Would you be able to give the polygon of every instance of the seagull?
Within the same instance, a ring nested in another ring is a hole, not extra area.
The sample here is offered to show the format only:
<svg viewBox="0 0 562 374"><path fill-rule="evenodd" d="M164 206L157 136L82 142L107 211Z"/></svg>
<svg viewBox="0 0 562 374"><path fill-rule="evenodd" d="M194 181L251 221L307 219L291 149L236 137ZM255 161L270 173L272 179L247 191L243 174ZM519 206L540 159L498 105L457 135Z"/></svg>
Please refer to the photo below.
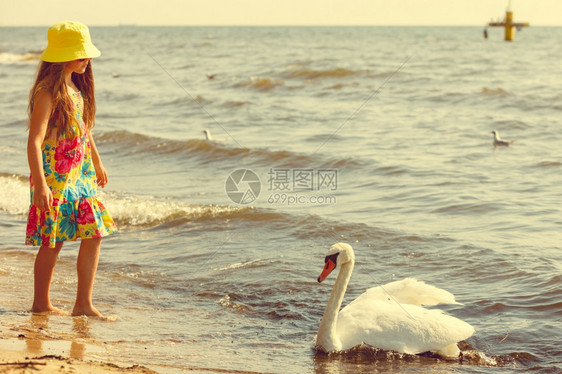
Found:
<svg viewBox="0 0 562 374"><path fill-rule="evenodd" d="M206 139L207 141L211 141L213 140L211 135L210 130L206 129L204 130L203 131L204 135L205 133Z"/></svg>
<svg viewBox="0 0 562 374"><path fill-rule="evenodd" d="M204 129L203 132L205 135L205 141L208 141L216 143L225 143L229 141L229 138L220 136L218 138L211 135L211 131L208 129Z"/></svg>
<svg viewBox="0 0 562 374"><path fill-rule="evenodd" d="M502 140L499 135L499 133L495 130L491 132L494 136L494 140L493 143L494 147L501 146L509 146L516 141L514 140Z"/></svg>

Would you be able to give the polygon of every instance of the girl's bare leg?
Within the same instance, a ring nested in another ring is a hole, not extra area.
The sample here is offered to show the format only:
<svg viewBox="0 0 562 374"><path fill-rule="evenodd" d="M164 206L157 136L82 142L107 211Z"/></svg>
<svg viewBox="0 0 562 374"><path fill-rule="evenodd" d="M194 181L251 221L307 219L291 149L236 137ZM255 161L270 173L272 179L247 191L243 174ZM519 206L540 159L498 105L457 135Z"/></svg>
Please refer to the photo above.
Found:
<svg viewBox="0 0 562 374"><path fill-rule="evenodd" d="M102 238L96 239L82 239L78 256L77 263L78 284L76 302L72 314L75 315L98 316L102 316L100 312L93 306L92 297L94 281L97 269L101 244Z"/></svg>
<svg viewBox="0 0 562 374"><path fill-rule="evenodd" d="M62 248L64 242L57 242L55 248L52 248L41 246L35 260L34 271L34 299L32 308L32 312L37 313L41 313L48 312L58 314L67 314L59 309L52 306L50 299L50 288L58 255Z"/></svg>

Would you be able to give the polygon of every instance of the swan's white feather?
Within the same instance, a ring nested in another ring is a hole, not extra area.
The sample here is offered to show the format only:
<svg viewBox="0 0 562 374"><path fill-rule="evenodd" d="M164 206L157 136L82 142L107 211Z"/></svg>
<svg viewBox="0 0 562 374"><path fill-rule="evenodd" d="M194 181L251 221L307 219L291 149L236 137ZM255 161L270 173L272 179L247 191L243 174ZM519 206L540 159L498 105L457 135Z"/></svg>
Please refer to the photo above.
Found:
<svg viewBox="0 0 562 374"><path fill-rule="evenodd" d="M343 350L365 343L381 349L398 351L403 353L414 354L430 351L437 352L445 347L470 337L475 330L467 323L437 310L429 310L416 305L402 303L399 305L387 296L382 299L363 297L369 294L370 290L342 309L338 317L336 331L341 341Z"/></svg>
<svg viewBox="0 0 562 374"><path fill-rule="evenodd" d="M374 287L369 289L352 302L350 305L357 302L362 302L362 299L384 300L392 296L399 304L409 304L419 306L425 305L450 304L458 304L455 299L454 295L447 291L425 283L413 278L405 278L405 279L389 283L381 287Z"/></svg>

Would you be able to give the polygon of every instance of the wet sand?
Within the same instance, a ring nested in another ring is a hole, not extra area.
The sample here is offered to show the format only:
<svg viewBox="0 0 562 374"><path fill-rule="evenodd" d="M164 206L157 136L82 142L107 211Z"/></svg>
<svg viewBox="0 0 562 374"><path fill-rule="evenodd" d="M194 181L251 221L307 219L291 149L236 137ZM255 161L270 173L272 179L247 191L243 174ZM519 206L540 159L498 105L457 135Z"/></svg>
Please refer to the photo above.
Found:
<svg viewBox="0 0 562 374"><path fill-rule="evenodd" d="M124 372L131 373L157 373L157 372L142 366L134 364L125 365L101 360L97 361L86 358L85 351L95 349L93 346L76 341L42 339L39 333L34 333L24 329L17 331L12 328L9 332L0 330L2 337L0 341L0 374L17 373L108 373ZM18 338L13 338L15 333Z"/></svg>
<svg viewBox="0 0 562 374"><path fill-rule="evenodd" d="M87 361L63 355L50 354L40 355L34 354L28 350L16 350L20 345L18 341L10 340L0 340L0 373L47 373L92 373L94 374L123 372L130 373L156 373L155 371L141 366L135 365L124 367L108 362ZM13 345L13 349L6 349Z"/></svg>

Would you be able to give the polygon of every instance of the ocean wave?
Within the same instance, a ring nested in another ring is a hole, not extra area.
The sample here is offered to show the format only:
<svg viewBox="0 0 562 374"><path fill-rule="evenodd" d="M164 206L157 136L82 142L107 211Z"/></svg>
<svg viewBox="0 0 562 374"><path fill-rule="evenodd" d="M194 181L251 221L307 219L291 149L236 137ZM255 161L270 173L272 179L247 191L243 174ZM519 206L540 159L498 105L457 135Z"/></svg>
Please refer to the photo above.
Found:
<svg viewBox="0 0 562 374"><path fill-rule="evenodd" d="M183 229L187 227L193 228L194 223L201 224L200 229L208 232L223 230L225 221L240 227L259 227L307 242L314 240L328 245L340 241L357 242L367 246L375 245L382 250L391 248L396 245L408 245L415 241L416 246L430 245L432 239L376 228L360 222L351 222L339 221L312 214L302 214L282 211L269 206L265 207L205 204L191 204L168 197L156 197L111 191L99 190L97 195L111 213L121 231L134 231L154 228L159 229ZM0 211L15 215L24 221L29 208L29 185L26 177L5 174L0 176Z"/></svg>
<svg viewBox="0 0 562 374"><path fill-rule="evenodd" d="M223 103L222 106L229 108L239 108L246 105L250 104L250 102L246 101L227 101Z"/></svg>
<svg viewBox="0 0 562 374"><path fill-rule="evenodd" d="M165 106L170 106L175 107L184 105L189 104L193 104L197 106L202 105L207 105L212 103L212 101L206 99L199 95L197 95L192 98L186 97L178 97L162 104Z"/></svg>
<svg viewBox="0 0 562 374"><path fill-rule="evenodd" d="M491 204L487 203L463 203L459 204L453 204L433 210L432 213L438 213L455 215L460 214L479 215L483 214L487 214L497 209L497 203L495 206Z"/></svg>
<svg viewBox="0 0 562 374"><path fill-rule="evenodd" d="M359 83L355 82L351 82L349 83L340 83L324 88L327 90L339 90L344 88L351 87L355 88L359 86Z"/></svg>
<svg viewBox="0 0 562 374"><path fill-rule="evenodd" d="M224 205L207 205L189 204L168 199L158 199L150 196L128 195L116 193L108 193L100 192L99 196L104 202L119 227L127 229L142 227L142 228L159 226L166 227L175 227L182 226L189 223L210 221L218 219L226 219L237 216L244 211L252 208L243 206L239 207Z"/></svg>
<svg viewBox="0 0 562 374"><path fill-rule="evenodd" d="M304 139L305 141L310 142L325 142L332 141L336 142L343 141L344 137L334 133L327 133L323 134L319 134L313 135Z"/></svg>
<svg viewBox="0 0 562 374"><path fill-rule="evenodd" d="M562 166L562 163L558 161L542 161L535 165L535 167L540 168L556 168Z"/></svg>
<svg viewBox="0 0 562 374"><path fill-rule="evenodd" d="M448 93L443 93L433 96L428 97L428 100L435 103L459 103L467 99L469 97L466 95L461 93L451 92L446 92Z"/></svg>
<svg viewBox="0 0 562 374"><path fill-rule="evenodd" d="M35 52L31 51L24 53L16 53L0 52L0 64L32 63L38 61L40 56L41 52Z"/></svg>
<svg viewBox="0 0 562 374"><path fill-rule="evenodd" d="M249 161L258 166L294 168L305 167L328 168L361 167L367 162L353 158L327 158L320 154L311 155L283 150L275 151L264 148L249 148L233 147L223 143L199 139L173 140L133 133L126 131L111 131L97 134L96 143L115 146L113 152L120 153L126 149L128 154L180 155L189 157L204 164L211 162L240 160Z"/></svg>
<svg viewBox="0 0 562 374"><path fill-rule="evenodd" d="M22 176L0 173L0 212L6 212L15 215L23 215L27 214L29 208L30 200L29 183L27 178Z"/></svg>
<svg viewBox="0 0 562 374"><path fill-rule="evenodd" d="M222 230L225 219L243 226L263 226L275 231L286 231L288 235L293 235L298 237L307 236L302 230L308 231L308 238L312 233L302 224L306 222L313 223L310 229L317 229L323 226L326 230L330 230L334 224L316 216L305 216L295 215L272 209L249 206L216 205L212 204L190 204L169 198L158 198L149 196L131 195L114 192L99 191L99 196L111 213L118 226L128 231L143 228L159 227L164 228L181 228L196 222L205 224L204 231ZM321 235L321 230L315 230L317 235ZM345 226L338 226L339 230Z"/></svg>
<svg viewBox="0 0 562 374"><path fill-rule="evenodd" d="M358 222L341 222L311 214L294 214L266 207L201 204L191 204L176 200L170 197L166 198L99 190L97 195L108 209L121 230L128 231L157 227L164 228L181 228L194 223L205 223L204 231L222 230L225 219L242 227L259 226L277 232L285 232L286 235L305 240L317 239L330 243L343 240L367 243L377 240L377 247L386 248L397 242L415 240L418 245L425 239L383 230ZM19 216L24 220L29 208L29 187L27 179L23 176L0 174L0 211Z"/></svg>
<svg viewBox="0 0 562 374"><path fill-rule="evenodd" d="M509 92L501 88L491 88L483 87L481 91L482 96L495 97L508 97L513 95Z"/></svg>
<svg viewBox="0 0 562 374"><path fill-rule="evenodd" d="M393 176L404 175L408 173L409 171L408 169L401 166L394 165L390 165L388 166L384 166L376 168L374 171L375 174L380 175Z"/></svg>
<svg viewBox="0 0 562 374"><path fill-rule="evenodd" d="M231 264L230 265L219 268L215 268L212 270L219 271L225 271L238 269L243 268L254 268L262 265L260 264L263 260L258 259L254 259L256 260L252 260L243 262L239 262Z"/></svg>
<svg viewBox="0 0 562 374"><path fill-rule="evenodd" d="M344 78L352 76L356 76L362 73L362 72L357 71L344 68L337 68L321 70L316 70L300 65L291 65L288 70L282 73L282 77L293 79L303 79L310 80L326 78Z"/></svg>
<svg viewBox="0 0 562 374"><path fill-rule="evenodd" d="M261 91L270 91L277 87L283 86L284 84L283 80L281 79L270 77L259 77L255 76L237 83L232 87L237 88L250 88L255 89Z"/></svg>
<svg viewBox="0 0 562 374"><path fill-rule="evenodd" d="M159 199L149 196L131 195L115 192L107 192L99 190L98 196L108 208L117 224L122 228L151 227L162 225L170 227L179 226L191 222L242 217L246 215L245 211L255 209L250 207L243 206L197 205L178 202L171 199ZM30 202L29 191L29 183L25 177L16 175L0 174L0 212L5 212L13 215L26 216L28 211ZM257 213L250 218L257 221L267 219L269 213Z"/></svg>
<svg viewBox="0 0 562 374"><path fill-rule="evenodd" d="M239 227L261 227L274 232L283 232L288 236L307 241L316 239L329 245L339 241L361 242L368 246L376 240L378 249L389 248L398 243L415 241L418 246L429 240L417 236L405 235L399 232L387 231L357 222L341 222L311 214L294 214L267 207L220 205L208 204L190 204L169 198L159 198L148 196L134 195L112 192L99 191L98 195L108 209L119 228L124 231L131 231L150 228L169 229L181 229L194 223L204 224L202 229L206 231L223 230L225 220ZM27 211L28 203L17 208L17 212ZM256 266L256 263L245 263L234 267Z"/></svg>

